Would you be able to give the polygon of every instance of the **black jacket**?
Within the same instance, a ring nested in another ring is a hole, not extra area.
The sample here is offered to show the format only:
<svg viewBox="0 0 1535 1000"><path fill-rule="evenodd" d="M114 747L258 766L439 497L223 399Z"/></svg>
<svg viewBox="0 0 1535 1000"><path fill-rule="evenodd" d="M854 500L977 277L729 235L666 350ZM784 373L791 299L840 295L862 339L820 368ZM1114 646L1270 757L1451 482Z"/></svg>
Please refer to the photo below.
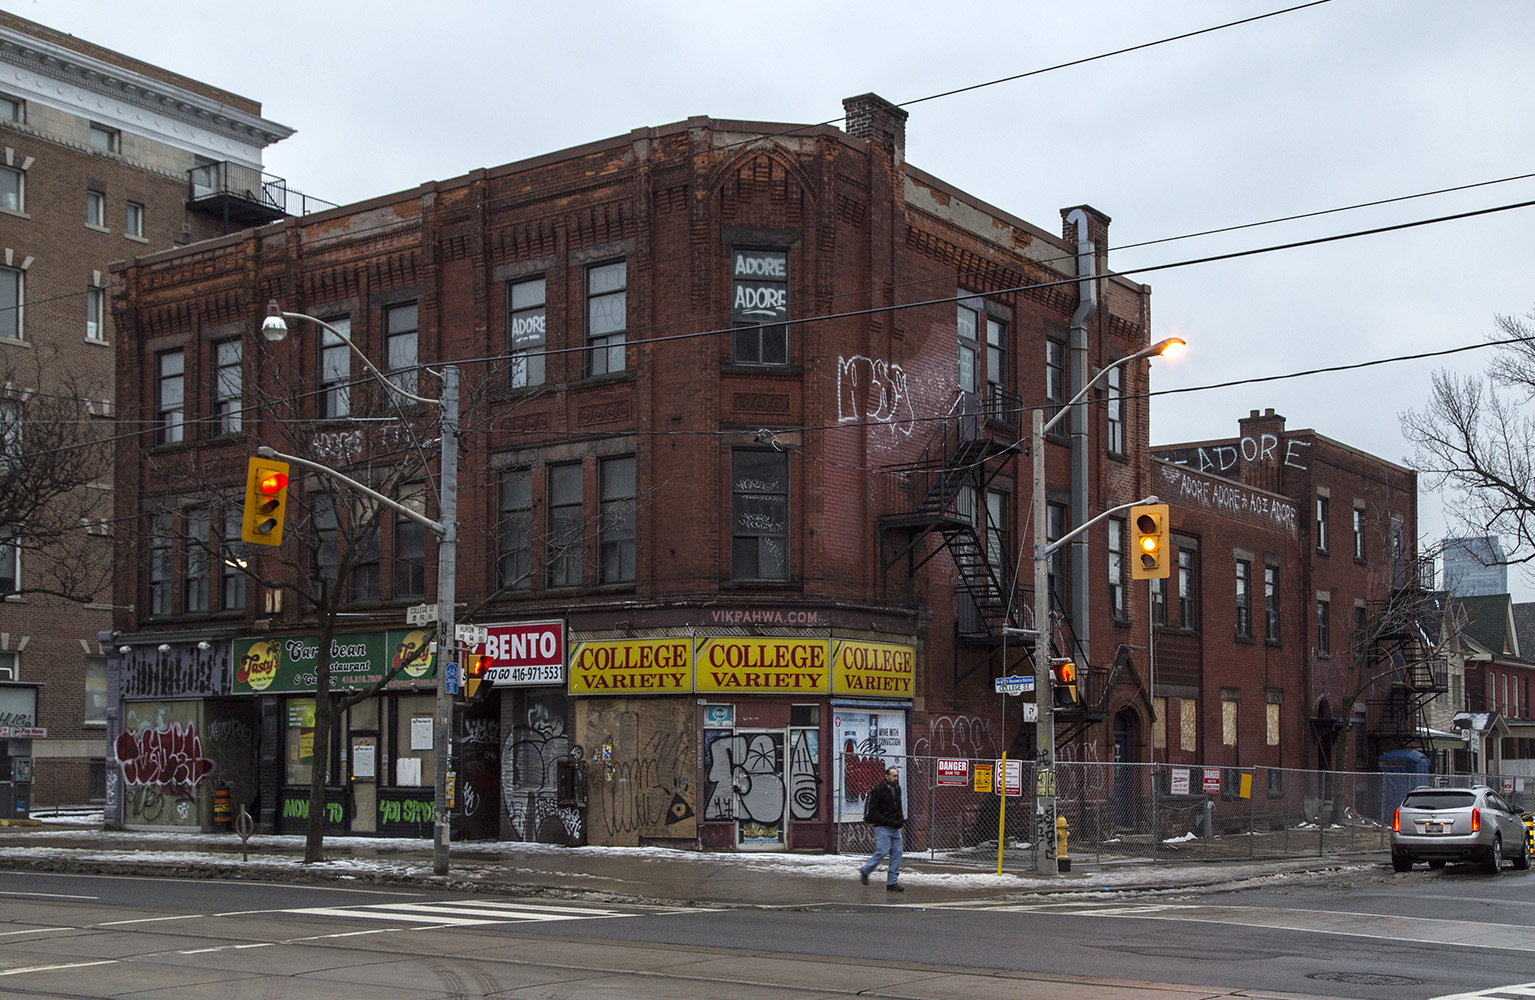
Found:
<svg viewBox="0 0 1535 1000"><path fill-rule="evenodd" d="M866 821L878 826L901 828L905 824L898 785L893 785L889 780L882 780L869 794L866 812Z"/></svg>

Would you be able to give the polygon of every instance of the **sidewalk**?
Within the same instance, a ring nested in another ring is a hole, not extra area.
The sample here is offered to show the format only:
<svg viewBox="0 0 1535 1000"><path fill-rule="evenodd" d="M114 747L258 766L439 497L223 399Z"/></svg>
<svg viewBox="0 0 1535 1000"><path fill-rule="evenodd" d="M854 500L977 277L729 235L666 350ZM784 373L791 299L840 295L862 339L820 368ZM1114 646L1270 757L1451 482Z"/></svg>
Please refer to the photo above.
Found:
<svg viewBox="0 0 1535 1000"><path fill-rule="evenodd" d="M1265 861L1183 862L1102 865L1074 864L1072 872L1051 879L1029 871L961 868L908 853L902 868L903 895L885 892L882 871L864 887L856 876L863 856L692 852L658 848L563 847L510 842L471 842L450 844L448 876L432 874L433 846L430 840L327 836L324 862L303 865L304 841L298 836L253 835L243 850L237 834L102 831L99 816L43 817L0 827L0 857L7 868L181 877L214 876L279 881L402 884L608 902L684 906L929 905L997 902L1042 894L1207 890L1381 868L1384 854L1277 859Z"/></svg>

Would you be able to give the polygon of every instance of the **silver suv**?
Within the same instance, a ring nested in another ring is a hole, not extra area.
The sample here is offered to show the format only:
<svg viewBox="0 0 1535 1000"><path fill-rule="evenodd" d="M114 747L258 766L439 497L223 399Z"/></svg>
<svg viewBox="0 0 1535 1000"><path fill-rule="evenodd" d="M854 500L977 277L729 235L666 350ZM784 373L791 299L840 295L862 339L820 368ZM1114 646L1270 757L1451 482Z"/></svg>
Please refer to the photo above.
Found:
<svg viewBox="0 0 1535 1000"><path fill-rule="evenodd" d="M1505 857L1510 857L1517 869L1528 869L1531 858L1522 817L1499 793L1484 785L1467 788L1419 788L1408 793L1394 815L1390 841L1393 870L1406 873L1416 861L1427 861L1430 868L1442 868L1447 861L1476 860L1487 874L1497 874Z"/></svg>

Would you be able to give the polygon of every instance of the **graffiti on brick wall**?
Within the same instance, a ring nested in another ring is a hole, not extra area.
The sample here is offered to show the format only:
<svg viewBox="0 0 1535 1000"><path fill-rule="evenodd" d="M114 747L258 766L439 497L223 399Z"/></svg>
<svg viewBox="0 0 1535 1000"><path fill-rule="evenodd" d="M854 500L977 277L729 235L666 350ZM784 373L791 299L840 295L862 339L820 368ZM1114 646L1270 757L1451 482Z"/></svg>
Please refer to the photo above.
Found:
<svg viewBox="0 0 1535 1000"><path fill-rule="evenodd" d="M900 365L859 355L849 357L839 356L837 376L838 423L871 422L887 425L893 438L899 434L910 438L915 426L916 417L907 373Z"/></svg>
<svg viewBox="0 0 1535 1000"><path fill-rule="evenodd" d="M1255 437L1244 436L1233 445L1214 445L1197 447L1192 455L1182 455L1172 460L1177 464L1194 466L1201 472L1226 475L1238 468L1240 463L1265 462L1278 459L1283 465L1303 470L1308 466L1303 462L1312 443L1296 439L1282 439L1274 434L1263 433Z"/></svg>
<svg viewBox="0 0 1535 1000"><path fill-rule="evenodd" d="M648 732L641 737L637 755L633 759L614 758L611 777L595 785L603 806L598 811L609 837L634 834L647 836L690 838L696 834L695 810L693 806L691 772L694 763L691 735L669 730Z"/></svg>
<svg viewBox="0 0 1535 1000"><path fill-rule="evenodd" d="M999 753L988 721L980 716L958 714L929 716L928 735L914 744L913 754L976 759L994 759Z"/></svg>
<svg viewBox="0 0 1535 1000"><path fill-rule="evenodd" d="M706 789L704 819L712 821L737 820L769 827L779 824L784 817L786 798L782 761L784 737L779 733L754 733L750 734L721 734L708 743L706 757Z"/></svg>
<svg viewBox="0 0 1535 1000"><path fill-rule="evenodd" d="M1104 765L1106 759L1097 739L1078 741L1058 746L1056 752L1058 797L1064 800L1080 802L1106 800L1112 791L1113 768Z"/></svg>
<svg viewBox="0 0 1535 1000"><path fill-rule="evenodd" d="M1217 482L1190 475L1177 469L1159 466L1160 475L1165 487L1157 492L1163 500L1174 504L1191 501L1226 514L1245 514L1270 521L1277 527L1293 535L1298 531L1298 509L1294 504L1236 484Z"/></svg>
<svg viewBox="0 0 1535 1000"><path fill-rule="evenodd" d="M159 825L194 825L200 822L197 807L197 786L215 769L215 763L205 755L194 723L172 722L159 728L126 729L118 736L114 748L124 787L123 795L127 816L135 822Z"/></svg>

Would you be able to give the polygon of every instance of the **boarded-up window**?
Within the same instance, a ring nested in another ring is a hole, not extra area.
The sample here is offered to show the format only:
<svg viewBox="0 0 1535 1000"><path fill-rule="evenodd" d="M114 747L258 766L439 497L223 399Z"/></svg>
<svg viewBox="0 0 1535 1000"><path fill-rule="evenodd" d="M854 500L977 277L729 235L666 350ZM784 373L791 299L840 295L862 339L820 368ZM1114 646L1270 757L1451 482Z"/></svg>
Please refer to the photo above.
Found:
<svg viewBox="0 0 1535 1000"><path fill-rule="evenodd" d="M1152 728L1153 747L1160 750L1167 747L1167 721L1168 699L1164 697L1153 698L1153 707L1155 715Z"/></svg>
<svg viewBox="0 0 1535 1000"><path fill-rule="evenodd" d="M1197 700L1185 698L1180 700L1180 749L1184 751L1193 752L1197 750Z"/></svg>
<svg viewBox="0 0 1535 1000"><path fill-rule="evenodd" d="M1223 699L1221 704L1222 732L1222 741L1223 745L1235 747L1237 743L1237 713L1238 703L1233 700Z"/></svg>
<svg viewBox="0 0 1535 1000"><path fill-rule="evenodd" d="M1280 739L1280 705L1276 703L1268 703L1266 707L1266 745L1271 746L1278 746Z"/></svg>

